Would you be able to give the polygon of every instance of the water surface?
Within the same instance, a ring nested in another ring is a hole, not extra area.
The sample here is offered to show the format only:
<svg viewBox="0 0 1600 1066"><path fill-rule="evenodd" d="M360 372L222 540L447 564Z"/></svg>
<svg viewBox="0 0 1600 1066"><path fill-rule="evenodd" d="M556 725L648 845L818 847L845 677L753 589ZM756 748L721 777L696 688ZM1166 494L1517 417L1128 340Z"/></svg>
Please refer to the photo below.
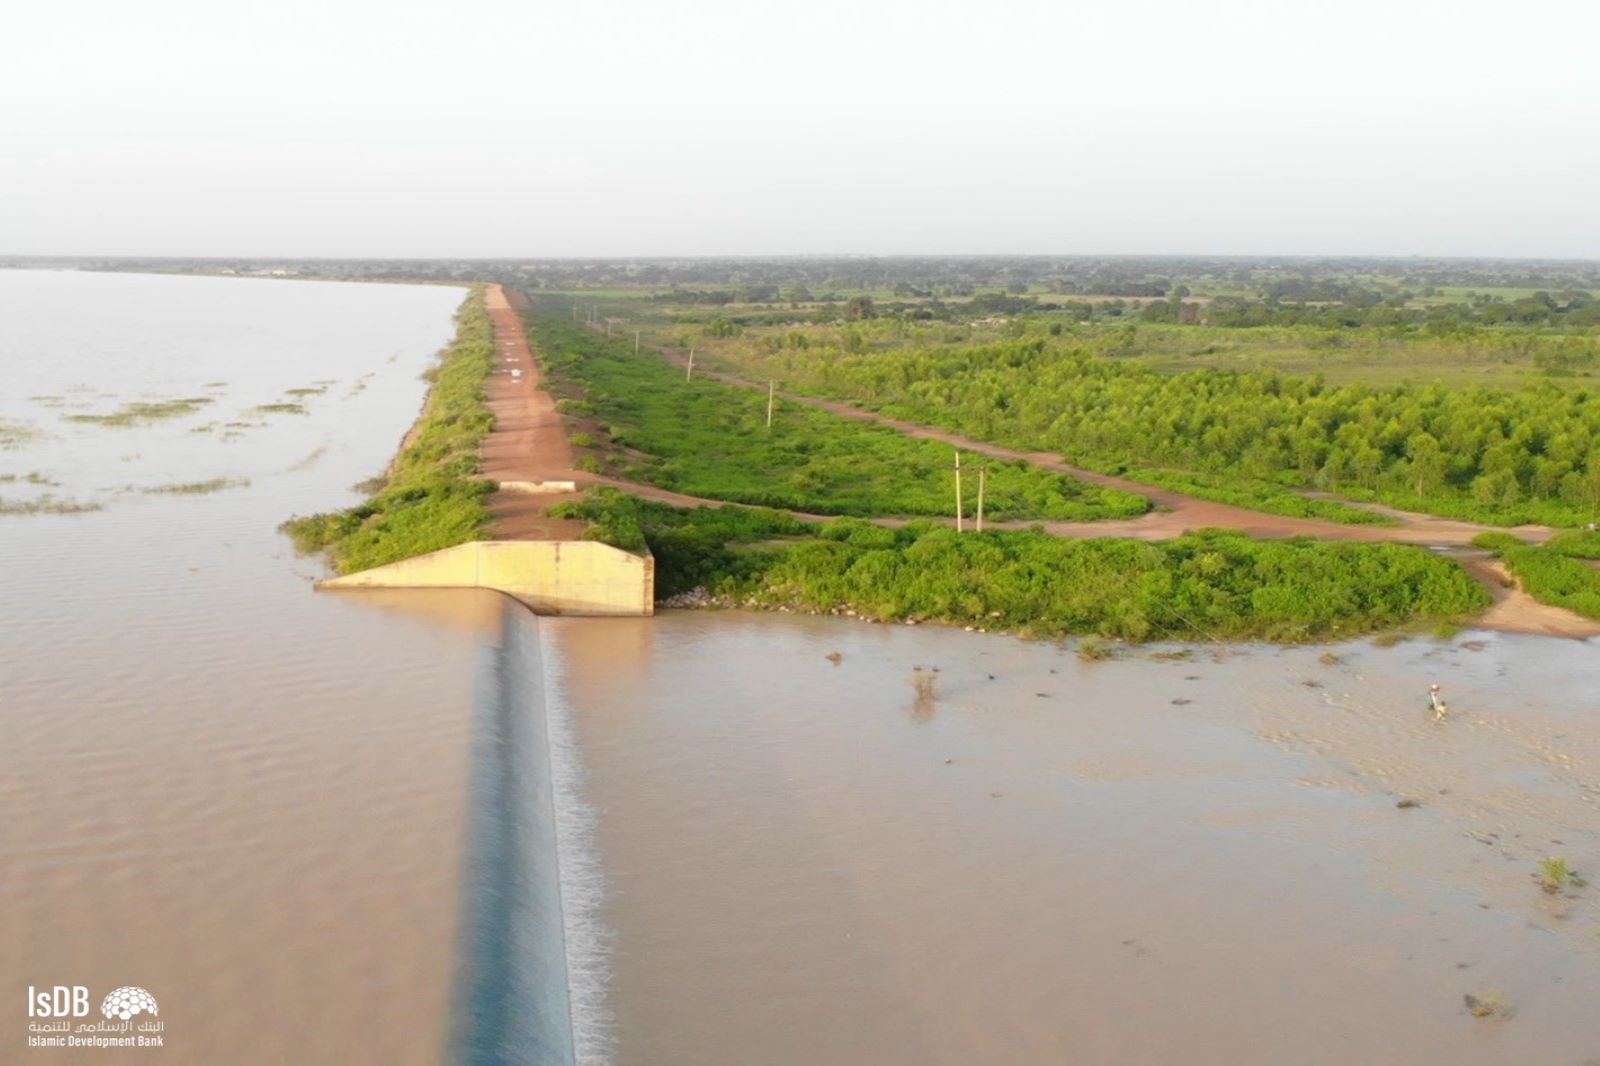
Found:
<svg viewBox="0 0 1600 1066"><path fill-rule="evenodd" d="M1538 859L1559 852L1583 870L1600 869L1600 735L1594 699L1600 656L1589 644L1478 633L1384 649L1364 643L1336 647L1337 664L1318 660L1324 649L1155 648L1092 664L1052 645L930 627L873 626L822 618L669 612L650 620L545 620L546 652L557 664L554 696L575 707L606 881L617 1063L883 1064L1588 1062L1600 1055L1600 899L1593 888L1548 897L1531 879ZM1435 724L1423 705L1431 679L1446 684L1454 711ZM940 669L933 699L919 701L910 681L916 667ZM1502 1001L1511 1016L1472 1017L1464 996Z"/></svg>
<svg viewBox="0 0 1600 1066"><path fill-rule="evenodd" d="M438 1062L445 1050L459 913L474 680L500 624L501 601L491 593L414 593L358 599L311 593L322 564L297 557L275 528L286 516L354 502L353 485L382 471L426 391L419 375L451 333L460 288L0 271L0 424L15 429L0 449L0 500L65 499L103 507L93 513L0 515L0 995L18 1009L0 1019L0 1060L108 1062L140 1052L26 1050L25 986L83 983L95 998L128 983L148 988L159 1001L168 1046L142 1058L175 1063ZM211 400L186 416L128 426L72 421L68 415L115 413L127 403L198 397ZM219 480L229 486L196 495L140 491ZM258 406L298 402L306 413L263 413Z"/></svg>

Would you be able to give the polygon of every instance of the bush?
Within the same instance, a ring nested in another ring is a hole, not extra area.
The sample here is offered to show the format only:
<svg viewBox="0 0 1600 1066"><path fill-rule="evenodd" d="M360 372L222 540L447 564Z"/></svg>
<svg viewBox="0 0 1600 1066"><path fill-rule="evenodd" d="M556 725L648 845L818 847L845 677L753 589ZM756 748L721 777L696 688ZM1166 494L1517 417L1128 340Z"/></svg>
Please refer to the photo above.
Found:
<svg viewBox="0 0 1600 1066"><path fill-rule="evenodd" d="M1434 626L1468 617L1488 606L1489 596L1459 565L1422 548L1379 543L1253 540L1242 534L1210 530L1155 544L1121 538L1065 539L1037 531L962 533L926 520L891 529L847 517L815 527L778 512L736 508L676 509L605 490L571 506L568 514L589 519L599 529L636 528L657 558L658 589L664 597L697 587L759 605L825 612L850 610L865 618L888 621L913 618L1054 636L1082 634L1132 640L1187 638L1304 641L1414 624Z"/></svg>
<svg viewBox="0 0 1600 1066"><path fill-rule="evenodd" d="M340 574L369 568L476 539L490 521L484 498L495 489L495 482L479 479L479 445L494 423L485 401L484 384L493 368L493 325L484 306L482 289L474 289L457 313L457 334L426 376L432 385L423 410L407 441L367 501L349 509L292 518L281 526L301 552L327 551Z"/></svg>

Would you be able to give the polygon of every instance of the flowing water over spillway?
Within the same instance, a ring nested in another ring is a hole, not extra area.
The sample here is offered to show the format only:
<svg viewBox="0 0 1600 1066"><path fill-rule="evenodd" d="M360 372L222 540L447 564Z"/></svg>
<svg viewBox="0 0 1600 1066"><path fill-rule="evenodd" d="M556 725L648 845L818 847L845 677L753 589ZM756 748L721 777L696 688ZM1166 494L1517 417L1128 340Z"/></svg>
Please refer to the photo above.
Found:
<svg viewBox="0 0 1600 1066"><path fill-rule="evenodd" d="M489 591L312 594L321 563L296 557L274 527L289 514L345 505L387 461L424 395L418 375L447 336L460 289L0 271L0 530L0 1006L0 1061L248 1063L614 1062L631 1066L1600 1062L1600 882L1544 893L1534 879L1540 859L1563 856L1580 875L1600 875L1600 646L1468 631L1451 639L1284 650L1260 646L1139 649L1104 663L1008 637L817 618L669 612L652 619L537 619ZM155 1052L26 1049L25 990L54 984L146 988L159 1000L167 1046ZM1444 683L1452 714L1435 723L1422 705L1429 682ZM938 668L930 697L909 682Z"/></svg>

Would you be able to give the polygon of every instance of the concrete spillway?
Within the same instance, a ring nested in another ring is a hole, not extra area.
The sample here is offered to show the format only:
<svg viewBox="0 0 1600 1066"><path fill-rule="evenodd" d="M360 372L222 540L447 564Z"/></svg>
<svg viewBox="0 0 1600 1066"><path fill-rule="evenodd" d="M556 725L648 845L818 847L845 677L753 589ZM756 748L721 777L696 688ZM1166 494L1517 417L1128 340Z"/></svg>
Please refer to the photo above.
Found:
<svg viewBox="0 0 1600 1066"><path fill-rule="evenodd" d="M488 588L509 594L540 614L606 616L648 616L654 612L654 560L593 541L474 541L375 568L316 582L317 589L394 588Z"/></svg>
<svg viewBox="0 0 1600 1066"><path fill-rule="evenodd" d="M547 698L536 618L509 602L502 612L500 640L487 651L478 686L466 860L452 1060L471 1065L570 1066L594 1056L581 1056L569 965L569 923L563 879L563 853L571 862L574 842L563 829L558 761L566 758Z"/></svg>

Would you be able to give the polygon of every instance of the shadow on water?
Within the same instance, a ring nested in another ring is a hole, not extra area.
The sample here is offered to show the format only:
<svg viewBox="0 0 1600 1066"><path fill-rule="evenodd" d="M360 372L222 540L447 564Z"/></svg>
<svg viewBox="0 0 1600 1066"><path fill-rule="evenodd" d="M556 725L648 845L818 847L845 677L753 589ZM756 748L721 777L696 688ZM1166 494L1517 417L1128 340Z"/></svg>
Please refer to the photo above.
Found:
<svg viewBox="0 0 1600 1066"><path fill-rule="evenodd" d="M544 684L537 618L507 599L502 605L498 643L487 648L478 679L458 964L450 1059L467 1064L573 1064L575 1057Z"/></svg>

